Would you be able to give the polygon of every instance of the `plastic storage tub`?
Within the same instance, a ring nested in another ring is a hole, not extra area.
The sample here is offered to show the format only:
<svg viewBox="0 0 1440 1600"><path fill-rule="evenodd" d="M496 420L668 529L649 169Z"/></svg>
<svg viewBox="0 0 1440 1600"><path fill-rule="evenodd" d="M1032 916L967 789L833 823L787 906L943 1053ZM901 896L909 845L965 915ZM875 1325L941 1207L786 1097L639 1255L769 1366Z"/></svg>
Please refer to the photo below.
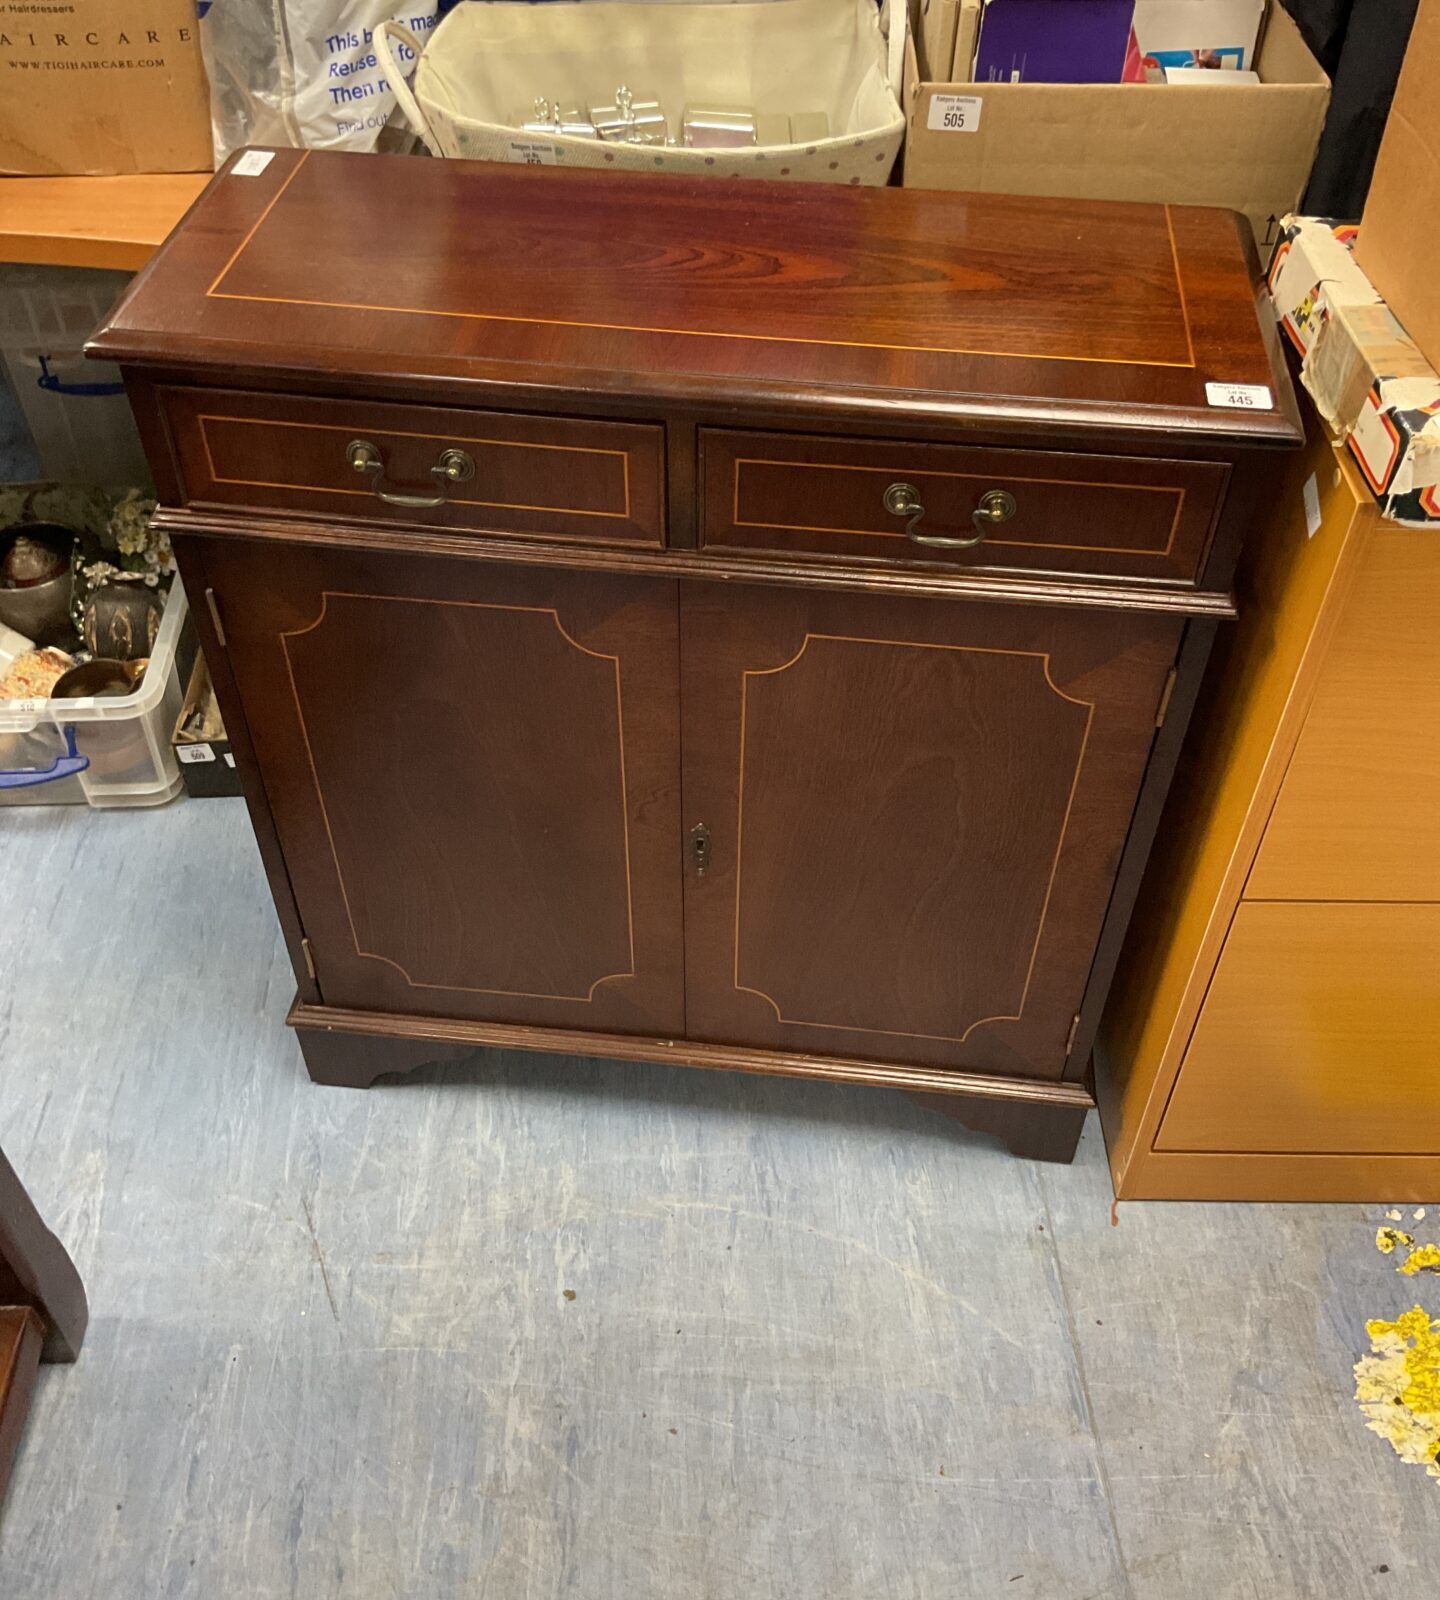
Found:
<svg viewBox="0 0 1440 1600"><path fill-rule="evenodd" d="M0 701L0 804L84 802L97 809L163 805L181 791L182 781L170 741L194 654L186 597L178 577L172 584L148 667L136 692L122 697Z"/></svg>
<svg viewBox="0 0 1440 1600"><path fill-rule="evenodd" d="M115 488L148 486L151 477L117 366L87 361L81 353L85 340L114 304L131 275L95 269L9 265L0 267L0 371L9 383L33 443L33 461L26 477Z"/></svg>

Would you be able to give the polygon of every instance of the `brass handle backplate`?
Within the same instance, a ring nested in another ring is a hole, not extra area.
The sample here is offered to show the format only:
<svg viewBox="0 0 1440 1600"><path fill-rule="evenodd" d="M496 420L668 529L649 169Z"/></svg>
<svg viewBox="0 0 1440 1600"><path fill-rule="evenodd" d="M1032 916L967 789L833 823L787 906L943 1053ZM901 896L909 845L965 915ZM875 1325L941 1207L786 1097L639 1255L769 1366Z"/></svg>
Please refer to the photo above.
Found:
<svg viewBox="0 0 1440 1600"><path fill-rule="evenodd" d="M382 452L368 440L355 439L347 446L347 462L355 473L371 476L373 493L386 504L413 509L435 508L446 504L448 486L473 480L476 470L474 460L468 453L454 448L446 448L429 471L441 486L441 493L433 496L409 494L385 487L385 466Z"/></svg>
<svg viewBox="0 0 1440 1600"><path fill-rule="evenodd" d="M973 537L961 538L921 533L917 531L926 511L916 486L903 482L895 482L888 486L883 497L884 508L889 514L906 518L905 535L915 543L928 546L948 548L971 548L982 542L993 528L1013 516L1017 507L1013 495L1003 490L990 490L983 494L972 514L972 523L977 531Z"/></svg>

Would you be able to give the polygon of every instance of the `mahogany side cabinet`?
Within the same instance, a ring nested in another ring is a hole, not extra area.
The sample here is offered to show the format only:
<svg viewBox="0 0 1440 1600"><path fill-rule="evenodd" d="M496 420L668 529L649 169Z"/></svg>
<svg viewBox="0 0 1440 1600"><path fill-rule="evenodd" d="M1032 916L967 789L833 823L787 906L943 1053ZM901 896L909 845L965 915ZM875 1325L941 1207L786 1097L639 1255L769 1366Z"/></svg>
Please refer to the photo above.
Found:
<svg viewBox="0 0 1440 1600"><path fill-rule="evenodd" d="M231 159L92 340L91 351L122 364L234 749L299 987L291 1018L313 1079L350 1085L486 1045L853 1081L902 1089L1029 1154L1069 1159L1087 1107L1090 1045L1214 629L1232 615L1231 577L1244 530L1284 451L1303 438L1288 380L1258 305L1258 267L1242 222L1222 211L275 151Z"/></svg>

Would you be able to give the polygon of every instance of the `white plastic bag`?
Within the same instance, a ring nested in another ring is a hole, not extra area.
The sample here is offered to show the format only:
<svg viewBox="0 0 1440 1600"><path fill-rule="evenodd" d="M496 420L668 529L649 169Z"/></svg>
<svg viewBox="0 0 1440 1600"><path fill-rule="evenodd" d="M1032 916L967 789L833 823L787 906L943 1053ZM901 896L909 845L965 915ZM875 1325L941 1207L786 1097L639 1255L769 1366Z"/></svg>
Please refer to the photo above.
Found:
<svg viewBox="0 0 1440 1600"><path fill-rule="evenodd" d="M399 21L422 40L436 24L437 0L414 0L397 8L397 0L214 0L200 7L200 38L211 89L211 110L217 166L234 149L248 143L371 151L396 104L373 51L373 32L384 22Z"/></svg>

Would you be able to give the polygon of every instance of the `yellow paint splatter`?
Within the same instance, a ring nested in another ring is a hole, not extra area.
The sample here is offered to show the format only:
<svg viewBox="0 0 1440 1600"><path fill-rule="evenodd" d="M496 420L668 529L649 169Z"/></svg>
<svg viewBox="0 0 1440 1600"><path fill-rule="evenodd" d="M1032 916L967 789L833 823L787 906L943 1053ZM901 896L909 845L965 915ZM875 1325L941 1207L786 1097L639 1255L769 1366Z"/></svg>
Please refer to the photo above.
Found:
<svg viewBox="0 0 1440 1600"><path fill-rule="evenodd" d="M1409 1246L1414 1244L1413 1236L1393 1227L1382 1226L1377 1231L1375 1243L1378 1250L1386 1254L1392 1254L1399 1245Z"/></svg>
<svg viewBox="0 0 1440 1600"><path fill-rule="evenodd" d="M1396 1268L1402 1275L1413 1276L1423 1271L1440 1273L1440 1245L1432 1244L1421 1245L1411 1250L1406 1260Z"/></svg>
<svg viewBox="0 0 1440 1600"><path fill-rule="evenodd" d="M1372 1352L1355 1363L1356 1395L1369 1429L1388 1441L1403 1461L1426 1466L1427 1473L1440 1482L1440 1321L1432 1322L1428 1313L1418 1305L1392 1322L1371 1319L1366 1325Z"/></svg>

